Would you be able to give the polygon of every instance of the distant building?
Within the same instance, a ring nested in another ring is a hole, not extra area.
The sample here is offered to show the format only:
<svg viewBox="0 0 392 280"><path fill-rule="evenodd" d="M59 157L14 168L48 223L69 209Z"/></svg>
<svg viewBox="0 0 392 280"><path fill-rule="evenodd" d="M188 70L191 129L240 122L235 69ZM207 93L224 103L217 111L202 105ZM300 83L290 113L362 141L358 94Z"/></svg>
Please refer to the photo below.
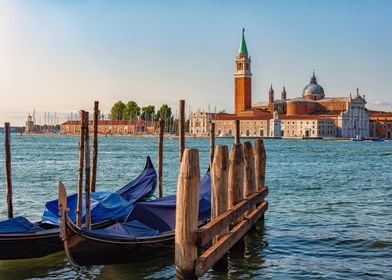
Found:
<svg viewBox="0 0 392 280"><path fill-rule="evenodd" d="M189 130L190 133L195 135L198 136L207 136L209 135L210 127L210 122L216 118L214 117L218 114L202 112L199 111L194 113L193 112L190 114L189 125L190 129Z"/></svg>
<svg viewBox="0 0 392 280"><path fill-rule="evenodd" d="M155 124L151 121L137 120L98 120L98 133L104 135L123 135L143 133L153 133ZM68 121L60 125L60 130L61 134L76 134L80 133L81 121ZM89 121L89 131L93 131L93 121Z"/></svg>
<svg viewBox="0 0 392 280"><path fill-rule="evenodd" d="M319 137L332 138L339 137L348 138L357 136L391 138L391 127L392 113L386 113L381 117L378 112L367 112L365 95L360 95L359 90L346 97L326 97L323 87L317 83L316 76L314 72L308 85L304 87L301 97L287 99L287 88L283 87L279 100L275 98L275 94L272 84L268 92L268 101L252 104L252 91L251 84L252 80L251 65L251 59L248 53L243 30L238 55L236 56L234 78L235 82L234 93L234 114L214 114L215 130L217 135L233 135L234 127L234 120L240 120L240 130L241 136L284 137L294 137L299 138L306 137L315 138ZM190 122L190 132L199 136L208 135L209 129L209 117L200 113L191 113L191 118L200 120Z"/></svg>

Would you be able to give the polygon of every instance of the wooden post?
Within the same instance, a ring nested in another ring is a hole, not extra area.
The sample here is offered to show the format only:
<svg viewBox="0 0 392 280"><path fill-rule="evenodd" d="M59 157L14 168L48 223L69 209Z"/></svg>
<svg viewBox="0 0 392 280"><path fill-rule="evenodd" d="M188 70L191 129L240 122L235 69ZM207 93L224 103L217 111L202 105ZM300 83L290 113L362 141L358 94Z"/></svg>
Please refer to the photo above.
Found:
<svg viewBox="0 0 392 280"><path fill-rule="evenodd" d="M235 144L239 144L240 142L240 120L235 120L235 137L234 142Z"/></svg>
<svg viewBox="0 0 392 280"><path fill-rule="evenodd" d="M99 109L99 102L95 100L94 105L94 110L93 131L93 140L92 161L91 180L90 191L95 193L96 189L96 177L97 169L98 149L98 129Z"/></svg>
<svg viewBox="0 0 392 280"><path fill-rule="evenodd" d="M255 166L253 149L251 144L248 140L241 145L243 145L244 161L244 183L243 188L244 198L245 198L252 194L256 192L255 173L254 166ZM256 207L252 207L247 213L248 214L252 212L255 208Z"/></svg>
<svg viewBox="0 0 392 280"><path fill-rule="evenodd" d="M86 227L91 230L91 222L90 201L91 203L90 196L90 158L89 137L89 113L85 112L84 116L84 120L85 146L85 205L86 209L85 213L86 221Z"/></svg>
<svg viewBox="0 0 392 280"><path fill-rule="evenodd" d="M79 153L78 175L78 184L77 199L76 220L76 225L81 228L82 222L82 200L83 190L82 192L83 186L83 176L84 154L84 149L85 139L84 126L85 116L84 118L85 111L81 110L83 111L80 111L80 117L81 123L80 132Z"/></svg>
<svg viewBox="0 0 392 280"><path fill-rule="evenodd" d="M214 158L215 142L215 124L214 122L210 122L210 165L211 167Z"/></svg>
<svg viewBox="0 0 392 280"><path fill-rule="evenodd" d="M11 162L11 158L10 137L10 124L11 123L7 122L4 124L5 142L5 146L6 168L6 193L7 209L8 217L9 219L13 218L13 213L12 192L12 183Z"/></svg>
<svg viewBox="0 0 392 280"><path fill-rule="evenodd" d="M158 144L158 196L161 198L163 195L162 176L163 164L163 146L164 126L164 120L161 118L159 121L159 125Z"/></svg>
<svg viewBox="0 0 392 280"><path fill-rule="evenodd" d="M229 166L228 189L228 205L229 209L233 208L239 201L243 199L243 176L244 170L243 153L243 149L241 144L237 144L233 143L230 154Z"/></svg>
<svg viewBox="0 0 392 280"><path fill-rule="evenodd" d="M226 145L216 145L214 157L211 167L211 179L212 195L211 220L213 220L227 210L228 210L228 191L227 187L228 185L229 163L229 158L228 149ZM222 232L222 234L227 233L227 229ZM215 241L218 239L216 237Z"/></svg>
<svg viewBox="0 0 392 280"><path fill-rule="evenodd" d="M259 139L255 140L254 154L255 164L255 176L256 188L259 192L265 185L265 181L266 163L266 154L263 139Z"/></svg>
<svg viewBox="0 0 392 280"><path fill-rule="evenodd" d="M198 151L195 149L185 149L181 163L180 172L178 177L177 196L175 238L175 253L176 273L177 279L196 279L195 272L195 264L197 256L196 231L198 227L199 198L200 186L200 178L199 155Z"/></svg>
<svg viewBox="0 0 392 280"><path fill-rule="evenodd" d="M185 148L185 100L180 100L179 103L179 116L178 120L179 132L179 159L180 163L181 163L183 152Z"/></svg>
<svg viewBox="0 0 392 280"><path fill-rule="evenodd" d="M255 166L253 149L251 144L248 140L241 145L243 145L244 161L244 197L247 197L257 191L256 188L255 177L254 166Z"/></svg>

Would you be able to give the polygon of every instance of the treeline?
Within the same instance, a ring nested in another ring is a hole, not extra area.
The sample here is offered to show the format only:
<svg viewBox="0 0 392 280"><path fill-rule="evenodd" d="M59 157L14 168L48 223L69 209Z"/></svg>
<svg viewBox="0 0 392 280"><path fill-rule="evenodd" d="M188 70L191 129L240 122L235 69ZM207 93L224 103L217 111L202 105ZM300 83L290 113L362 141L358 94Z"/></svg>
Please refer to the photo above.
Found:
<svg viewBox="0 0 392 280"><path fill-rule="evenodd" d="M148 121L158 121L161 117L165 122L165 131L176 131L177 127L177 120L175 120L172 113L172 109L167 104L163 104L157 112L154 105L149 105L144 107L140 107L135 101L130 101L125 104L121 101L117 101L112 107L109 119L114 120L135 120L140 119Z"/></svg>

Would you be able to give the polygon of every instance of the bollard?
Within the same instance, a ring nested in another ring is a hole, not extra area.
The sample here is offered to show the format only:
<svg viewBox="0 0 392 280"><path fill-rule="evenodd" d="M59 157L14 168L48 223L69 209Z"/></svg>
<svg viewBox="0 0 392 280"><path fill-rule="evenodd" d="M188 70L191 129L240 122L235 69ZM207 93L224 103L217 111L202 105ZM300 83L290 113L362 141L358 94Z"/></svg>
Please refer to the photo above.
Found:
<svg viewBox="0 0 392 280"><path fill-rule="evenodd" d="M230 156L229 165L228 188L228 208L230 209L234 207L239 201L243 199L243 175L244 171L243 154L243 149L241 144L233 144L231 149Z"/></svg>
<svg viewBox="0 0 392 280"><path fill-rule="evenodd" d="M86 212L85 217L86 227L91 230L91 222L90 201L91 203L90 196L90 158L89 137L89 113L85 111L84 116L84 130L85 138L84 136L85 146L85 198L85 202Z"/></svg>
<svg viewBox="0 0 392 280"><path fill-rule="evenodd" d="M195 233L198 227L199 198L200 186L200 178L199 155L197 149L185 149L181 163L180 172L178 177L177 194L175 240L175 253L176 275L177 279L198 279L195 275L195 262L197 258L197 250L196 235Z"/></svg>
<svg viewBox="0 0 392 280"><path fill-rule="evenodd" d="M160 199L163 195L162 177L163 163L163 146L164 126L164 120L160 118L159 123L158 143L158 195Z"/></svg>
<svg viewBox="0 0 392 280"><path fill-rule="evenodd" d="M8 217L9 219L13 218L13 208L12 193L13 195L12 186L12 179L11 162L11 158L10 137L10 123L6 122L4 125L5 141L5 146L6 168L6 193L7 211Z"/></svg>
<svg viewBox="0 0 392 280"><path fill-rule="evenodd" d="M235 120L235 137L234 142L235 144L239 144L240 142L240 122L239 120Z"/></svg>
<svg viewBox="0 0 392 280"><path fill-rule="evenodd" d="M183 152L185 148L185 100L180 100L179 103L179 116L178 120L179 138L179 159L180 163L181 163Z"/></svg>
<svg viewBox="0 0 392 280"><path fill-rule="evenodd" d="M255 166L255 174L256 190L259 191L265 186L265 182L266 162L266 154L263 139L259 139L255 140L254 152Z"/></svg>
<svg viewBox="0 0 392 280"><path fill-rule="evenodd" d="M211 167L214 158L215 142L215 123L211 122L210 123L210 165Z"/></svg>
<svg viewBox="0 0 392 280"><path fill-rule="evenodd" d="M83 184L83 172L85 143L84 123L85 121L85 111L81 110L80 113L80 117L81 123L80 132L79 153L78 175L78 183L77 198L76 219L76 225L81 228L82 222L82 200L83 190L82 192Z"/></svg>
<svg viewBox="0 0 392 280"><path fill-rule="evenodd" d="M98 128L99 108L99 102L95 100L94 105L94 110L93 131L93 141L92 160L91 181L90 190L91 192L95 192L96 188L96 177L97 169L98 149Z"/></svg>

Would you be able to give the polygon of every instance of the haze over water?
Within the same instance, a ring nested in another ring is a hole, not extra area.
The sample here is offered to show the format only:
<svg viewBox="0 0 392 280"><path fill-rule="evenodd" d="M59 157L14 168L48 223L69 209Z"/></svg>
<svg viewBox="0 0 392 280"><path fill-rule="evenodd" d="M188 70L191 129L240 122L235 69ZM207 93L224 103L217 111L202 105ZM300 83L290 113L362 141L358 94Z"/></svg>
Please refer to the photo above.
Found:
<svg viewBox="0 0 392 280"><path fill-rule="evenodd" d="M203 278L208 279L390 279L392 272L392 193L390 165L392 161L392 142L375 143L371 142L283 140L265 140L267 155L267 182L270 192L268 196L269 206L264 223L259 222L256 229L248 233L243 242L230 252L228 270L210 270ZM69 193L76 192L77 174L77 137L56 137L22 136L12 134L12 162L15 216L24 215L33 221L40 219L46 201L56 198L58 180L63 180ZM175 276L174 257L170 256L150 262L112 266L101 266L74 268L68 263L63 252L39 259L18 261L0 261L0 279L171 279ZM101 137L99 141L99 152L97 190L114 191L139 174L144 165L146 156L150 154L155 164L157 156L157 139L140 139L120 137L107 138ZM178 140L165 139L164 162L164 194L175 194L178 171ZM209 139L186 139L186 146L199 148L202 174L208 167ZM4 153L3 147L0 151L0 199L2 203L0 210L0 220L6 219ZM232 144L231 139L217 139L218 144ZM5 141L1 134L0 142Z"/></svg>

